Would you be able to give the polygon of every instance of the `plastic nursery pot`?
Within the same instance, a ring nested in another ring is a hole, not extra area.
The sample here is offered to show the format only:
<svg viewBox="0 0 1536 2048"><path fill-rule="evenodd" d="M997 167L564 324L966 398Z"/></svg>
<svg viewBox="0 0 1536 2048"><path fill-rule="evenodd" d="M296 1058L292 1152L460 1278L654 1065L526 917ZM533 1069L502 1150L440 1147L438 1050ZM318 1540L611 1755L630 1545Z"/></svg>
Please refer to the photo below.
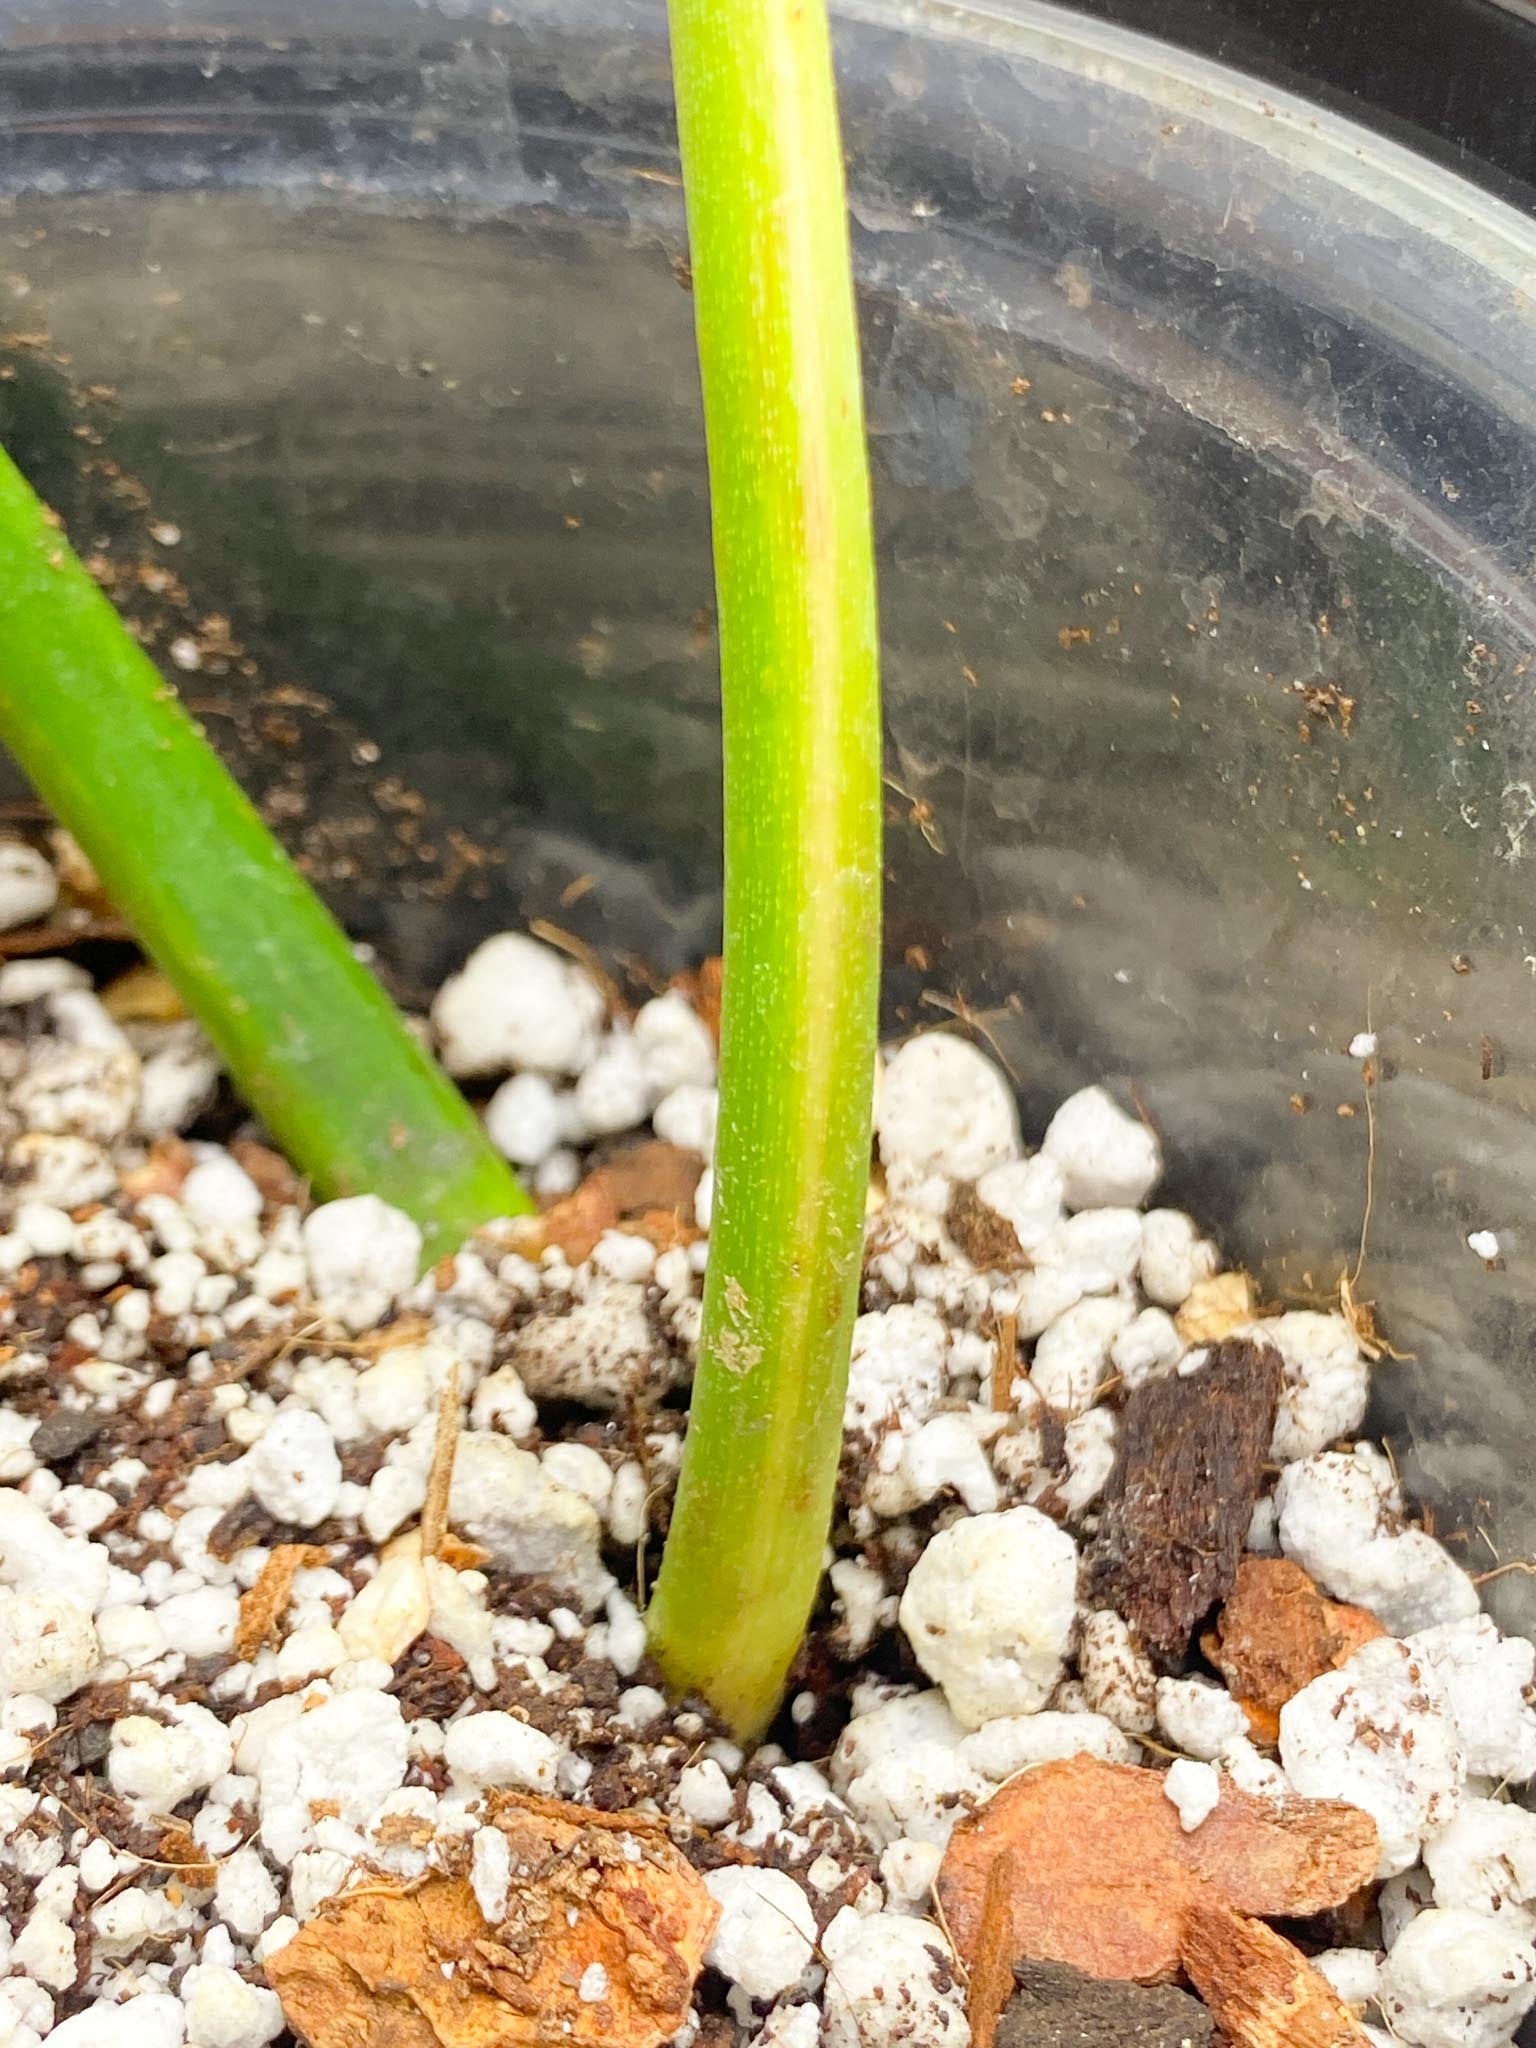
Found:
<svg viewBox="0 0 1536 2048"><path fill-rule="evenodd" d="M839 21L882 557L891 790L888 1013L892 1030L974 1013L1015 1074L1032 1130L1062 1093L1091 1078L1136 1094L1167 1140L1168 1198L1192 1206L1273 1293L1326 1297L1360 1241L1370 1146L1356 1034L1379 1036L1370 1257L1361 1283L1407 1361L1379 1368L1380 1426L1474 1569L1536 1551L1536 1388L1525 1353L1536 1288L1536 584L1536 230L1501 203L1347 122L1131 33L1021 0L920 10L856 0ZM323 13L229 0L0 5L6 437L83 542L145 514L113 464L148 488L159 560L240 644L181 681L352 928L417 992L491 930L543 914L597 945L672 969L712 947L717 909L718 756L705 485L661 9L645 0L339 0ZM1489 1589L1506 1627L1532 1615L1531 1581L1514 1572ZM1466 1239L1497 1233L1492 1268Z"/></svg>

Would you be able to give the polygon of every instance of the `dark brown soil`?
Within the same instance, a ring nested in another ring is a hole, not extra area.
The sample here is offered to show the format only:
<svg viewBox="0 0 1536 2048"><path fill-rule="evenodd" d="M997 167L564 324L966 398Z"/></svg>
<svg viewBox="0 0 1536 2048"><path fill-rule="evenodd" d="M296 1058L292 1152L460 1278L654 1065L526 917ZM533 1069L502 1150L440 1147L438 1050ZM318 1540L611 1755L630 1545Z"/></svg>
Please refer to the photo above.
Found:
<svg viewBox="0 0 1536 2048"><path fill-rule="evenodd" d="M1194 1998L1176 1989L1094 1979L1062 1963L1022 1960L1013 1965L1017 1989L998 2022L995 2048L1212 2048L1218 2039L1210 2014Z"/></svg>

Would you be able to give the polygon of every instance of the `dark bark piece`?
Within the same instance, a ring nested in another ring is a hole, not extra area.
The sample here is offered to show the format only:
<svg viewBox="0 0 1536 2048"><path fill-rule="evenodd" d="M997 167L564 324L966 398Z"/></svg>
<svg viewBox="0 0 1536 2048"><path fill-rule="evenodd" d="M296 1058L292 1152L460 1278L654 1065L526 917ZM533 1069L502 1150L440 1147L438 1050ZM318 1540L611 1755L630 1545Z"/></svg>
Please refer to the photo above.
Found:
<svg viewBox="0 0 1536 2048"><path fill-rule="evenodd" d="M995 2038L997 2048L1116 2048L1210 2048L1217 2038L1211 2014L1189 1994L1168 1986L1151 1987L1096 1979L1062 1963L1021 1959L1013 1967L1018 1988L1001 2016Z"/></svg>
<svg viewBox="0 0 1536 2048"><path fill-rule="evenodd" d="M1185 1379L1175 1373L1132 1392L1121 1410L1117 1463L1108 1487L1098 1532L1084 1562L1088 1601L1118 1611L1149 1649L1172 1658L1184 1655L1195 1625L1231 1590L1262 1478L1282 1383L1281 1359L1273 1347L1233 1338L1216 1345L1207 1367Z"/></svg>
<svg viewBox="0 0 1536 2048"><path fill-rule="evenodd" d="M246 1496L225 1512L209 1533L206 1545L215 1557L226 1561L242 1548L257 1543L270 1545L279 1538L280 1526L252 1496Z"/></svg>
<svg viewBox="0 0 1536 2048"><path fill-rule="evenodd" d="M97 1409L75 1410L57 1407L41 1421L31 1440L31 1451L40 1463L51 1465L62 1463L76 1454L103 1432L112 1417L110 1411Z"/></svg>

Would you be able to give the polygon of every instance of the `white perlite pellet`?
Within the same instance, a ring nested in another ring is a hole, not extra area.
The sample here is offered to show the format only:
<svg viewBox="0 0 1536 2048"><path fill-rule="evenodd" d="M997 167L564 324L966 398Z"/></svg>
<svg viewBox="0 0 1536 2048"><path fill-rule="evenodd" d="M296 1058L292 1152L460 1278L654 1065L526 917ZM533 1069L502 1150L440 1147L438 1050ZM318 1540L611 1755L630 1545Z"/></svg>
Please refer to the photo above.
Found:
<svg viewBox="0 0 1536 2048"><path fill-rule="evenodd" d="M935 1922L882 1912L860 1918L844 1907L822 1936L827 1965L824 2011L824 2048L968 2048L969 2030L965 2020L963 1987L948 1941Z"/></svg>
<svg viewBox="0 0 1536 2048"><path fill-rule="evenodd" d="M511 1787L548 1795L556 1790L559 1766L566 1751L561 1744L508 1713L495 1711L469 1714L450 1725L445 1736L443 1759L454 1779L467 1787Z"/></svg>
<svg viewBox="0 0 1536 2048"><path fill-rule="evenodd" d="M19 841L0 839L0 930L7 930L46 917L58 901L59 886L53 867L41 853Z"/></svg>
<svg viewBox="0 0 1536 2048"><path fill-rule="evenodd" d="M11 1693L35 1695L53 1704L68 1698L93 1678L100 1662L100 1645L88 1607L75 1599L42 1591L16 1591L0 1589L0 1689Z"/></svg>
<svg viewBox="0 0 1536 2048"><path fill-rule="evenodd" d="M1417 2048L1501 2048L1536 2001L1536 1954L1525 1930L1464 1909L1434 1907L1418 1915L1391 1946L1379 1976L1378 1999L1394 2038Z"/></svg>
<svg viewBox="0 0 1536 2048"><path fill-rule="evenodd" d="M1281 1548L1334 1597L1369 1608L1389 1630L1401 1635L1478 1614L1478 1591L1465 1570L1424 1530L1407 1524L1400 1489L1386 1458L1370 1444L1356 1444L1351 1450L1323 1452L1283 1468L1275 1494Z"/></svg>
<svg viewBox="0 0 1536 2048"><path fill-rule="evenodd" d="M1161 1175L1161 1151L1153 1133L1138 1119L1123 1112L1103 1088L1089 1086L1071 1097L1059 1107L1045 1134L1042 1150L1061 1170L1065 1205L1072 1210L1125 1206L1135 1208L1143 1202Z"/></svg>
<svg viewBox="0 0 1536 2048"><path fill-rule="evenodd" d="M594 1056L604 1010L602 994L582 970L558 952L521 933L505 932L482 942L459 973L447 979L432 1006L431 1016L447 1071L461 1078L488 1075L524 1068L562 1075L578 1075Z"/></svg>
<svg viewBox="0 0 1536 2048"><path fill-rule="evenodd" d="M1439 1907L1456 1907L1484 1913L1536 1931L1536 1916L1524 1910L1536 1896L1536 1814L1504 1801L1468 1797L1451 1823L1428 1838L1424 1848L1424 1865L1433 1886L1434 1902Z"/></svg>
<svg viewBox="0 0 1536 2048"><path fill-rule="evenodd" d="M817 1931L815 1916L803 1889L788 1875L778 1870L730 1867L706 1873L705 1884L722 1912L704 1959L754 2001L767 2001L797 1984L812 1960Z"/></svg>
<svg viewBox="0 0 1536 2048"><path fill-rule="evenodd" d="M1216 1808L1220 1795L1220 1777L1211 1764L1180 1757L1170 1764L1163 1780L1163 1792L1178 1813L1182 1831L1189 1833L1197 1830Z"/></svg>
<svg viewBox="0 0 1536 2048"><path fill-rule="evenodd" d="M421 1232L410 1218L373 1195L362 1195L330 1202L312 1211L303 1225L303 1241L314 1293L322 1310L356 1331L367 1329L379 1321L416 1280L422 1249Z"/></svg>
<svg viewBox="0 0 1536 2048"><path fill-rule="evenodd" d="M1428 1659L1403 1642L1381 1637L1354 1653L1342 1670L1315 1679L1287 1703L1280 1714L1280 1757L1294 1788L1308 1797L1341 1799L1370 1813L1380 1831L1379 1877L1389 1877L1412 1866L1426 1837L1455 1819L1467 1770L1445 1693Z"/></svg>
<svg viewBox="0 0 1536 2048"><path fill-rule="evenodd" d="M1019 1152L1018 1115L1011 1090L1001 1073L977 1049L949 1033L936 1032L909 1041L892 1053L881 1075L876 1099L875 1126L880 1155L887 1168L899 1168L911 1176L934 1173L970 1181Z"/></svg>
<svg viewBox="0 0 1536 2048"><path fill-rule="evenodd" d="M252 1494L279 1521L310 1529L326 1519L336 1507L342 1483L342 1469L333 1437L323 1420L309 1409L294 1408L279 1415L246 1456L245 1467Z"/></svg>
<svg viewBox="0 0 1536 2048"><path fill-rule="evenodd" d="M1003 1714L1032 1711L1045 1704L1059 1675L1076 1619L1077 1548L1070 1535L1030 1507L962 1519L933 1538L914 1567L900 1603L900 1622L922 1667L941 1686L956 1716L970 1728Z"/></svg>

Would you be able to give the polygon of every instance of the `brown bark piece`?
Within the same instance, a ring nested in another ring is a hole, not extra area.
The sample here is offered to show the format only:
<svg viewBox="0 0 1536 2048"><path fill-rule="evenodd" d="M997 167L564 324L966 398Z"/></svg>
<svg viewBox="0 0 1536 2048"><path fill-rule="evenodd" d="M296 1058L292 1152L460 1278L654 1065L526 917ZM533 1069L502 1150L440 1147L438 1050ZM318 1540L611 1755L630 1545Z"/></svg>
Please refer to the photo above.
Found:
<svg viewBox="0 0 1536 2048"><path fill-rule="evenodd" d="M115 915L115 908L95 867L75 837L62 827L54 826L48 834L50 856L66 897L74 903L102 916Z"/></svg>
<svg viewBox="0 0 1536 2048"><path fill-rule="evenodd" d="M1256 1295L1250 1276L1240 1271L1227 1271L1197 1283L1175 1316L1175 1324L1179 1334L1190 1347L1221 1342L1252 1322L1257 1314Z"/></svg>
<svg viewBox="0 0 1536 2048"><path fill-rule="evenodd" d="M420 1522L421 1556L437 1557L448 1527L448 1506L460 1427L459 1372L456 1358L446 1374L439 1399L433 1450Z"/></svg>
<svg viewBox="0 0 1536 2048"><path fill-rule="evenodd" d="M177 1823L166 1827L161 1831L156 1850L156 1860L170 1870L184 1883L195 1888L213 1887L217 1876L217 1865L197 1843L188 1829Z"/></svg>
<svg viewBox="0 0 1536 2048"><path fill-rule="evenodd" d="M147 962L140 962L130 967L116 977L102 990L100 1000L110 1016L118 1023L143 1022L170 1022L185 1018L188 1013L180 995L160 971Z"/></svg>
<svg viewBox="0 0 1536 2048"><path fill-rule="evenodd" d="M508 1841L512 1875L506 1915L495 1927L486 1922L467 1880L434 1876L412 1892L381 1882L333 1898L265 1967L290 2026L314 2048L584 2048L656 2048L683 2024L718 1911L701 1879L648 1815L600 1814L558 1802L507 1796L490 1815Z"/></svg>
<svg viewBox="0 0 1536 2048"><path fill-rule="evenodd" d="M987 1873L974 1956L970 1963L966 2015L971 2032L971 2048L992 2048L999 2017L1012 1987L1012 1950L1008 1935L1008 1896L1018 1878L1016 1851L1005 1849L994 1859Z"/></svg>
<svg viewBox="0 0 1536 2048"><path fill-rule="evenodd" d="M182 1139L173 1136L158 1138L152 1143L142 1164L125 1172L121 1178L122 1189L136 1203L151 1194L178 1195L184 1182L196 1163L196 1155Z"/></svg>
<svg viewBox="0 0 1536 2048"><path fill-rule="evenodd" d="M1363 1644L1385 1633L1383 1626L1368 1610L1327 1600L1303 1568L1286 1559L1245 1556L1240 1562L1233 1587L1212 1630L1202 1638L1202 1649L1246 1709L1256 1736L1271 1742L1278 1740L1278 1711L1312 1680L1342 1665Z"/></svg>
<svg viewBox="0 0 1536 2048"><path fill-rule="evenodd" d="M1023 1252L1012 1225L979 1197L973 1184L960 1182L954 1186L944 1221L948 1234L970 1263L980 1271L1013 1270L1030 1263Z"/></svg>
<svg viewBox="0 0 1536 2048"><path fill-rule="evenodd" d="M701 962L697 969L674 975L668 986L681 991L711 1032L718 1048L720 1038L721 1006L723 986L723 960L721 956L710 956Z"/></svg>
<svg viewBox="0 0 1536 2048"><path fill-rule="evenodd" d="M1232 1587L1262 1477L1282 1382L1282 1362L1273 1347L1235 1339L1219 1344L1206 1368L1186 1378L1174 1374L1133 1391L1121 1409L1117 1461L1107 1489L1098 1532L1084 1560L1089 1603L1118 1610L1148 1648L1174 1658L1185 1653L1194 1626Z"/></svg>
<svg viewBox="0 0 1536 2048"><path fill-rule="evenodd" d="M421 1343L431 1336L433 1329L432 1318L417 1311L406 1311L397 1316L394 1321L358 1337L351 1347L353 1355L377 1360L394 1348Z"/></svg>
<svg viewBox="0 0 1536 2048"><path fill-rule="evenodd" d="M697 1242L706 1234L694 1224L685 1222L680 1211L649 1208L625 1219L621 1227L627 1232L645 1238L658 1253Z"/></svg>
<svg viewBox="0 0 1536 2048"><path fill-rule="evenodd" d="M1165 1985L1152 1987L1098 1980L1062 1964L1025 1960L1014 1965L1018 1989L1005 2010L996 2033L996 2048L1085 2048L1085 2044L1114 2044L1114 2048L1211 2048L1216 2038L1212 2016L1189 1994Z"/></svg>
<svg viewBox="0 0 1536 2048"><path fill-rule="evenodd" d="M557 1244L573 1265L588 1257L605 1230L629 1227L656 1241L670 1232L670 1241L685 1241L700 1234L682 1216L691 1218L693 1198L705 1162L695 1153L659 1140L648 1140L626 1147L590 1174L572 1194L556 1202L531 1224L521 1248L534 1252Z"/></svg>
<svg viewBox="0 0 1536 2048"><path fill-rule="evenodd" d="M1201 1903L1192 1908L1186 1923L1183 1966L1233 2048L1367 2048L1370 2038L1357 2017L1299 1951L1271 1929L1224 1906Z"/></svg>
<svg viewBox="0 0 1536 2048"><path fill-rule="evenodd" d="M517 1225L516 1249L533 1258L552 1245L558 1246L573 1265L587 1256L605 1230L617 1226L617 1211L590 1177L571 1193L553 1202L539 1217Z"/></svg>
<svg viewBox="0 0 1536 2048"><path fill-rule="evenodd" d="M970 1968L978 1957L990 1873L1001 1855L1014 1858L1007 1894L1006 1947L1012 1956L1064 1962L1095 1977L1167 1982L1177 1973L1185 1920L1193 1903L1215 1901L1258 1916L1305 1917L1338 1904L1374 1875L1380 1843L1371 1817L1338 1801L1258 1799L1224 1783L1219 1804L1199 1829L1185 1835L1158 1772L1082 1756L1036 1767L1002 1788L981 1810L954 1828L936 1888L957 1952Z"/></svg>
<svg viewBox="0 0 1536 2048"><path fill-rule="evenodd" d="M598 1168L594 1174L623 1220L653 1209L669 1211L690 1210L703 1166L702 1158L692 1151L655 1138L624 1147Z"/></svg>
<svg viewBox="0 0 1536 2048"><path fill-rule="evenodd" d="M325 1563L329 1552L322 1546L297 1543L273 1547L257 1580L240 1598L235 1647L240 1660L249 1661L276 1633L291 1596L293 1580L300 1569Z"/></svg>
<svg viewBox="0 0 1536 2048"><path fill-rule="evenodd" d="M231 1155L257 1187L266 1203L273 1206L283 1206L303 1202L307 1183L280 1154L254 1140L234 1139L228 1147Z"/></svg>
<svg viewBox="0 0 1536 2048"><path fill-rule="evenodd" d="M136 936L128 921L112 916L98 917L81 910L71 910L61 918L10 929L0 934L0 960L56 953L76 948L93 941L133 942Z"/></svg>

